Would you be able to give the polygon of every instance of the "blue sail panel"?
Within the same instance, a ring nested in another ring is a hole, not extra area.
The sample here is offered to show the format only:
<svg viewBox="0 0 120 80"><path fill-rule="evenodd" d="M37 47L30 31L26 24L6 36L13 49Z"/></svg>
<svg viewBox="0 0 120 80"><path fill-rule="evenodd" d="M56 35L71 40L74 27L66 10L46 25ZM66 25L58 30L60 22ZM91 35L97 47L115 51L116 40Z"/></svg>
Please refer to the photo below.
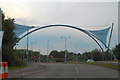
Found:
<svg viewBox="0 0 120 80"><path fill-rule="evenodd" d="M15 23L14 26L16 27L14 31L16 35L16 37L20 38L18 37L27 31L27 27L28 29L29 30L35 28L35 27L28 26L24 25L20 25Z"/></svg>
<svg viewBox="0 0 120 80"><path fill-rule="evenodd" d="M105 29L93 31L88 31L90 32L94 35L105 44L106 44L107 40L107 36L110 29L110 27Z"/></svg>

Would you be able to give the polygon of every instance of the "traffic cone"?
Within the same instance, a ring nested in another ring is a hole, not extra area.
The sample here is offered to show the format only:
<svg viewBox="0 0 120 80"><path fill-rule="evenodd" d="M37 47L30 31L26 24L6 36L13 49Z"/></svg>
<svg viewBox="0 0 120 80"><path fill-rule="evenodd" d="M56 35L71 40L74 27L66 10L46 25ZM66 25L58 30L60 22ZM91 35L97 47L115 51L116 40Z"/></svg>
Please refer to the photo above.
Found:
<svg viewBox="0 0 120 80"><path fill-rule="evenodd" d="M5 78L8 78L8 63L6 61L5 72Z"/></svg>
<svg viewBox="0 0 120 80"><path fill-rule="evenodd" d="M0 75L0 79L4 79L5 78L4 75L4 63L2 62Z"/></svg>

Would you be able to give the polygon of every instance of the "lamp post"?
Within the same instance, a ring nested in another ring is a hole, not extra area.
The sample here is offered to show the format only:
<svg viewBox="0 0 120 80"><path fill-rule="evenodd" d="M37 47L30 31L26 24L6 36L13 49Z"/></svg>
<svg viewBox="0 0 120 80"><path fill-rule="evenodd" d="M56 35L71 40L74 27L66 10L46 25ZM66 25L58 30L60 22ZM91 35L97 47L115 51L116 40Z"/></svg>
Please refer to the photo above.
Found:
<svg viewBox="0 0 120 80"><path fill-rule="evenodd" d="M70 43L72 47L73 53L73 63L74 61L74 44L75 43L71 42Z"/></svg>
<svg viewBox="0 0 120 80"><path fill-rule="evenodd" d="M66 53L67 47L67 39L70 39L72 37L60 37L65 39L65 61L66 63L66 59L67 55Z"/></svg>
<svg viewBox="0 0 120 80"><path fill-rule="evenodd" d="M77 43L76 45L76 62L77 60Z"/></svg>
<svg viewBox="0 0 120 80"><path fill-rule="evenodd" d="M28 62L29 53L28 48L28 34L27 37L27 53L26 51L27 57L27 64ZM28 26L27 28L27 35L28 33Z"/></svg>
<svg viewBox="0 0 120 80"><path fill-rule="evenodd" d="M24 48L23 55L23 59L25 62L25 45Z"/></svg>
<svg viewBox="0 0 120 80"><path fill-rule="evenodd" d="M48 59L49 55L48 57L49 49L49 38L47 41L47 61L48 63Z"/></svg>

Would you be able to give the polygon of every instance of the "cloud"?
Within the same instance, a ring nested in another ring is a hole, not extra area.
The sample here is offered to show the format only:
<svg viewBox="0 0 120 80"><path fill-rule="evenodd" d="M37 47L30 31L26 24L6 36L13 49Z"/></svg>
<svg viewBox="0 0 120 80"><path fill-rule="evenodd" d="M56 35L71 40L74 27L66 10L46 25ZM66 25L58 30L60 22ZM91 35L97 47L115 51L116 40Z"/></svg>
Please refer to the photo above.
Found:
<svg viewBox="0 0 120 80"><path fill-rule="evenodd" d="M21 18L22 16L22 18L26 17L30 17L31 13L28 8L27 3L24 3L20 0L19 1L13 0L0 0L0 6L2 9L4 13L5 11L5 15L10 17L13 18Z"/></svg>
<svg viewBox="0 0 120 80"><path fill-rule="evenodd" d="M1 2L0 0L0 4L2 8L6 13L6 15L11 16L9 17L14 17L17 23L29 25L40 26L48 25L53 24L64 24L71 25L85 29L90 30L88 29L93 29L95 30L99 28L103 28L107 25L109 25L113 22L115 22L115 26L114 26L115 28L113 32L117 35L117 30L116 32L118 25L117 26L116 24L118 24L117 17L118 19L118 12L117 2L115 3L100 3L92 2L94 3L87 2L89 3L79 2L56 2L43 2L40 0L38 1L34 0L18 0L20 1L14 0L2 0ZM83 51L91 50L91 49L96 48L97 45L96 44L92 39L82 32L80 32L77 30L71 28L61 27L56 27L52 28L48 28L37 31L29 35L29 42L36 41L39 43L35 45L38 46L41 44L45 53L46 45L46 43L49 38L53 44L53 41L55 44L62 45L58 47L60 49L64 47L65 46L60 44L62 44L61 41L64 42L64 40L59 38L62 36L66 36L66 37L70 36L71 37L71 41L75 43L79 43L79 47L78 48ZM26 38L22 39L19 44L22 46L25 45ZM115 41L113 40L112 39L112 44L111 46L115 45ZM37 47L35 48L38 49ZM116 0L112 0L114 1ZM91 46L92 44L92 48Z"/></svg>

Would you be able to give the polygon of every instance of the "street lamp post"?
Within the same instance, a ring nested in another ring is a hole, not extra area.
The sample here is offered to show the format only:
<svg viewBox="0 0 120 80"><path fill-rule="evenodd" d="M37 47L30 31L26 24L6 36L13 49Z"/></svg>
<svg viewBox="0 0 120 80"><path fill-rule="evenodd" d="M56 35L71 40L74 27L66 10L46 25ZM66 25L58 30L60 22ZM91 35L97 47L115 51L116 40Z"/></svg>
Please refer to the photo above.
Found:
<svg viewBox="0 0 120 80"><path fill-rule="evenodd" d="M76 62L77 60L77 43L76 45Z"/></svg>
<svg viewBox="0 0 120 80"><path fill-rule="evenodd" d="M70 43L72 47L73 53L72 57L73 59L73 63L74 61L74 44L75 43L71 42Z"/></svg>
<svg viewBox="0 0 120 80"><path fill-rule="evenodd" d="M28 58L29 54L28 47L28 34L27 36L27 54L26 52L27 56L27 64L28 62ZM27 28L27 35L28 33L28 26Z"/></svg>
<svg viewBox="0 0 120 80"><path fill-rule="evenodd" d="M47 61L48 63L48 59L49 55L48 57L49 49L49 39L47 42Z"/></svg>
<svg viewBox="0 0 120 80"><path fill-rule="evenodd" d="M74 53L75 53L74 42L73 44L73 63L74 61Z"/></svg>
<svg viewBox="0 0 120 80"><path fill-rule="evenodd" d="M60 37L65 39L65 62L68 62L66 61L67 53L66 55L67 45L67 39L69 38L70 39L72 37Z"/></svg>
<svg viewBox="0 0 120 80"><path fill-rule="evenodd" d="M25 62L25 45L24 48L23 55L23 59Z"/></svg>
<svg viewBox="0 0 120 80"><path fill-rule="evenodd" d="M32 60L32 52L33 46L32 48L33 44L33 41L31 44L31 62Z"/></svg>

